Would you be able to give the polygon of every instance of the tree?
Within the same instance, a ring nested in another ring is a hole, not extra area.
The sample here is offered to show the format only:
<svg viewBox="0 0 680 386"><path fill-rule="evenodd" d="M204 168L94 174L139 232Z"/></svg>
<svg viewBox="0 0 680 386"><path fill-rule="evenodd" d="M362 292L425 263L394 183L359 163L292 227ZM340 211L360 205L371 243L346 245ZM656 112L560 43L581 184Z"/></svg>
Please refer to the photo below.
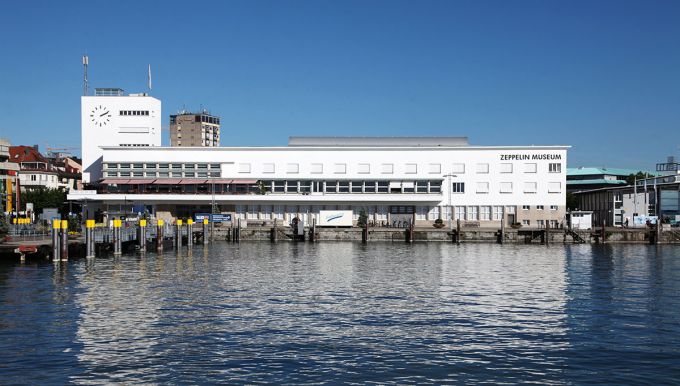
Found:
<svg viewBox="0 0 680 386"><path fill-rule="evenodd" d="M9 228L7 218L3 213L0 213L0 243L2 240L7 235Z"/></svg>
<svg viewBox="0 0 680 386"><path fill-rule="evenodd" d="M572 193L567 193L566 196L566 205L568 210L575 210L579 208L579 199Z"/></svg>
<svg viewBox="0 0 680 386"><path fill-rule="evenodd" d="M42 188L28 190L21 195L22 204L29 203L33 203L34 211L36 214L40 214L44 208L57 208L61 214L67 214L66 199L66 192L61 189Z"/></svg>
<svg viewBox="0 0 680 386"><path fill-rule="evenodd" d="M628 185L633 185L635 182L635 180L643 179L648 177L648 174L641 171L639 171L635 174L631 174L625 178Z"/></svg>
<svg viewBox="0 0 680 386"><path fill-rule="evenodd" d="M357 222L357 226L362 228L366 227L368 219L368 218L366 213L364 209L360 210L359 215Z"/></svg>

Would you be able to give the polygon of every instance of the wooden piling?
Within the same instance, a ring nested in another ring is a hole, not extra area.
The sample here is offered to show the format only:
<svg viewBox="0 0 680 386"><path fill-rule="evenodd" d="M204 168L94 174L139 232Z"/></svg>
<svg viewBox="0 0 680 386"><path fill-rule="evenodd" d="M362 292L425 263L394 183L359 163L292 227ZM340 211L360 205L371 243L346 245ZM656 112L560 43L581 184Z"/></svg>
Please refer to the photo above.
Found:
<svg viewBox="0 0 680 386"><path fill-rule="evenodd" d="M460 219L457 219L456 228L456 244L460 244L461 232L461 224Z"/></svg>
<svg viewBox="0 0 680 386"><path fill-rule="evenodd" d="M52 253L53 261L56 262L60 261L60 238L61 220L53 220L52 233Z"/></svg>
<svg viewBox="0 0 680 386"><path fill-rule="evenodd" d="M208 231L209 220L206 218L204 218L203 221L203 244L206 244L209 236Z"/></svg>
<svg viewBox="0 0 680 386"><path fill-rule="evenodd" d="M187 222L187 245L190 249L192 247L193 243L193 221L192 219L188 219Z"/></svg>
<svg viewBox="0 0 680 386"><path fill-rule="evenodd" d="M140 252L146 252L146 232L147 222L144 218L139 221L139 235L138 244Z"/></svg>
<svg viewBox="0 0 680 386"><path fill-rule="evenodd" d="M122 253L121 231L122 221L118 219L114 220L113 221L113 229L114 255L121 255Z"/></svg>
<svg viewBox="0 0 680 386"><path fill-rule="evenodd" d="M95 220L88 219L86 222L86 258L94 258L95 256L94 236L95 224Z"/></svg>
<svg viewBox="0 0 680 386"><path fill-rule="evenodd" d="M164 222L162 219L158 219L157 224L156 245L157 252L160 253L163 251L163 243L164 239L163 230Z"/></svg>
<svg viewBox="0 0 680 386"><path fill-rule="evenodd" d="M177 219L176 222L176 237L175 235L176 240L175 244L177 249L179 250L181 248L182 244L182 228L183 222L181 219Z"/></svg>

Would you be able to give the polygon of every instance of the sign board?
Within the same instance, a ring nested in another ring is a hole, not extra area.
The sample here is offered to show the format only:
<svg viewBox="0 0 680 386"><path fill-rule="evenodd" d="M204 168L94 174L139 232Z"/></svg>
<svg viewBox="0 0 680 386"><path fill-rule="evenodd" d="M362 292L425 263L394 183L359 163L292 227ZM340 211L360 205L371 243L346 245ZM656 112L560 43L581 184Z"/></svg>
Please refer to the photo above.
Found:
<svg viewBox="0 0 680 386"><path fill-rule="evenodd" d="M208 213L196 213L198 214L194 214L194 220L197 222L202 222L204 218L209 218L211 222L219 223L222 222L231 222L232 220L232 215L230 214L212 214L212 215Z"/></svg>
<svg viewBox="0 0 680 386"><path fill-rule="evenodd" d="M51 221L55 219L61 219L61 217L57 209L55 208L44 208L42 214L42 219L44 220Z"/></svg>
<svg viewBox="0 0 680 386"><path fill-rule="evenodd" d="M351 227L353 224L352 220L353 214L353 210L321 210L319 213L319 222L318 226L347 226Z"/></svg>
<svg viewBox="0 0 680 386"><path fill-rule="evenodd" d="M635 227L645 227L647 222L648 219L652 225L657 223L658 216L634 216L633 221Z"/></svg>
<svg viewBox="0 0 680 386"><path fill-rule="evenodd" d="M33 203L26 203L26 211L34 212L32 211L34 211L34 207Z"/></svg>

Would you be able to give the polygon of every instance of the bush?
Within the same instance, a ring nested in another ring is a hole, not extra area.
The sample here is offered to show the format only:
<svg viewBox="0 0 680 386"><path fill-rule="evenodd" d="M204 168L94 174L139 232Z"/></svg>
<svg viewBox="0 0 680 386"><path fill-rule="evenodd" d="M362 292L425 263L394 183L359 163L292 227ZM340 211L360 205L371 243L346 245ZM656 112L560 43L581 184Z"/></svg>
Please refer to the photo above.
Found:
<svg viewBox="0 0 680 386"><path fill-rule="evenodd" d="M444 221L440 218L439 218L435 220L433 226L436 228L443 228L445 226Z"/></svg>
<svg viewBox="0 0 680 386"><path fill-rule="evenodd" d="M368 218L366 213L364 210L360 210L359 215L357 222L357 226L362 228L366 227Z"/></svg>

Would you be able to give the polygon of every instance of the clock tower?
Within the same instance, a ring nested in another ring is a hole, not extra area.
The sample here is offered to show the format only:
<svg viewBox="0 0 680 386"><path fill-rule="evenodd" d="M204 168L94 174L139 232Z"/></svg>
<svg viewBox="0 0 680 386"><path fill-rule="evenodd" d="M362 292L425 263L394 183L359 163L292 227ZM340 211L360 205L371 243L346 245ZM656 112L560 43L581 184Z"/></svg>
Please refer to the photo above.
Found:
<svg viewBox="0 0 680 386"><path fill-rule="evenodd" d="M161 146L161 101L145 93L135 94L124 94L123 90L116 88L96 88L94 96L81 96L81 126L83 170L83 183L93 183L102 179L102 147L144 147Z"/></svg>

